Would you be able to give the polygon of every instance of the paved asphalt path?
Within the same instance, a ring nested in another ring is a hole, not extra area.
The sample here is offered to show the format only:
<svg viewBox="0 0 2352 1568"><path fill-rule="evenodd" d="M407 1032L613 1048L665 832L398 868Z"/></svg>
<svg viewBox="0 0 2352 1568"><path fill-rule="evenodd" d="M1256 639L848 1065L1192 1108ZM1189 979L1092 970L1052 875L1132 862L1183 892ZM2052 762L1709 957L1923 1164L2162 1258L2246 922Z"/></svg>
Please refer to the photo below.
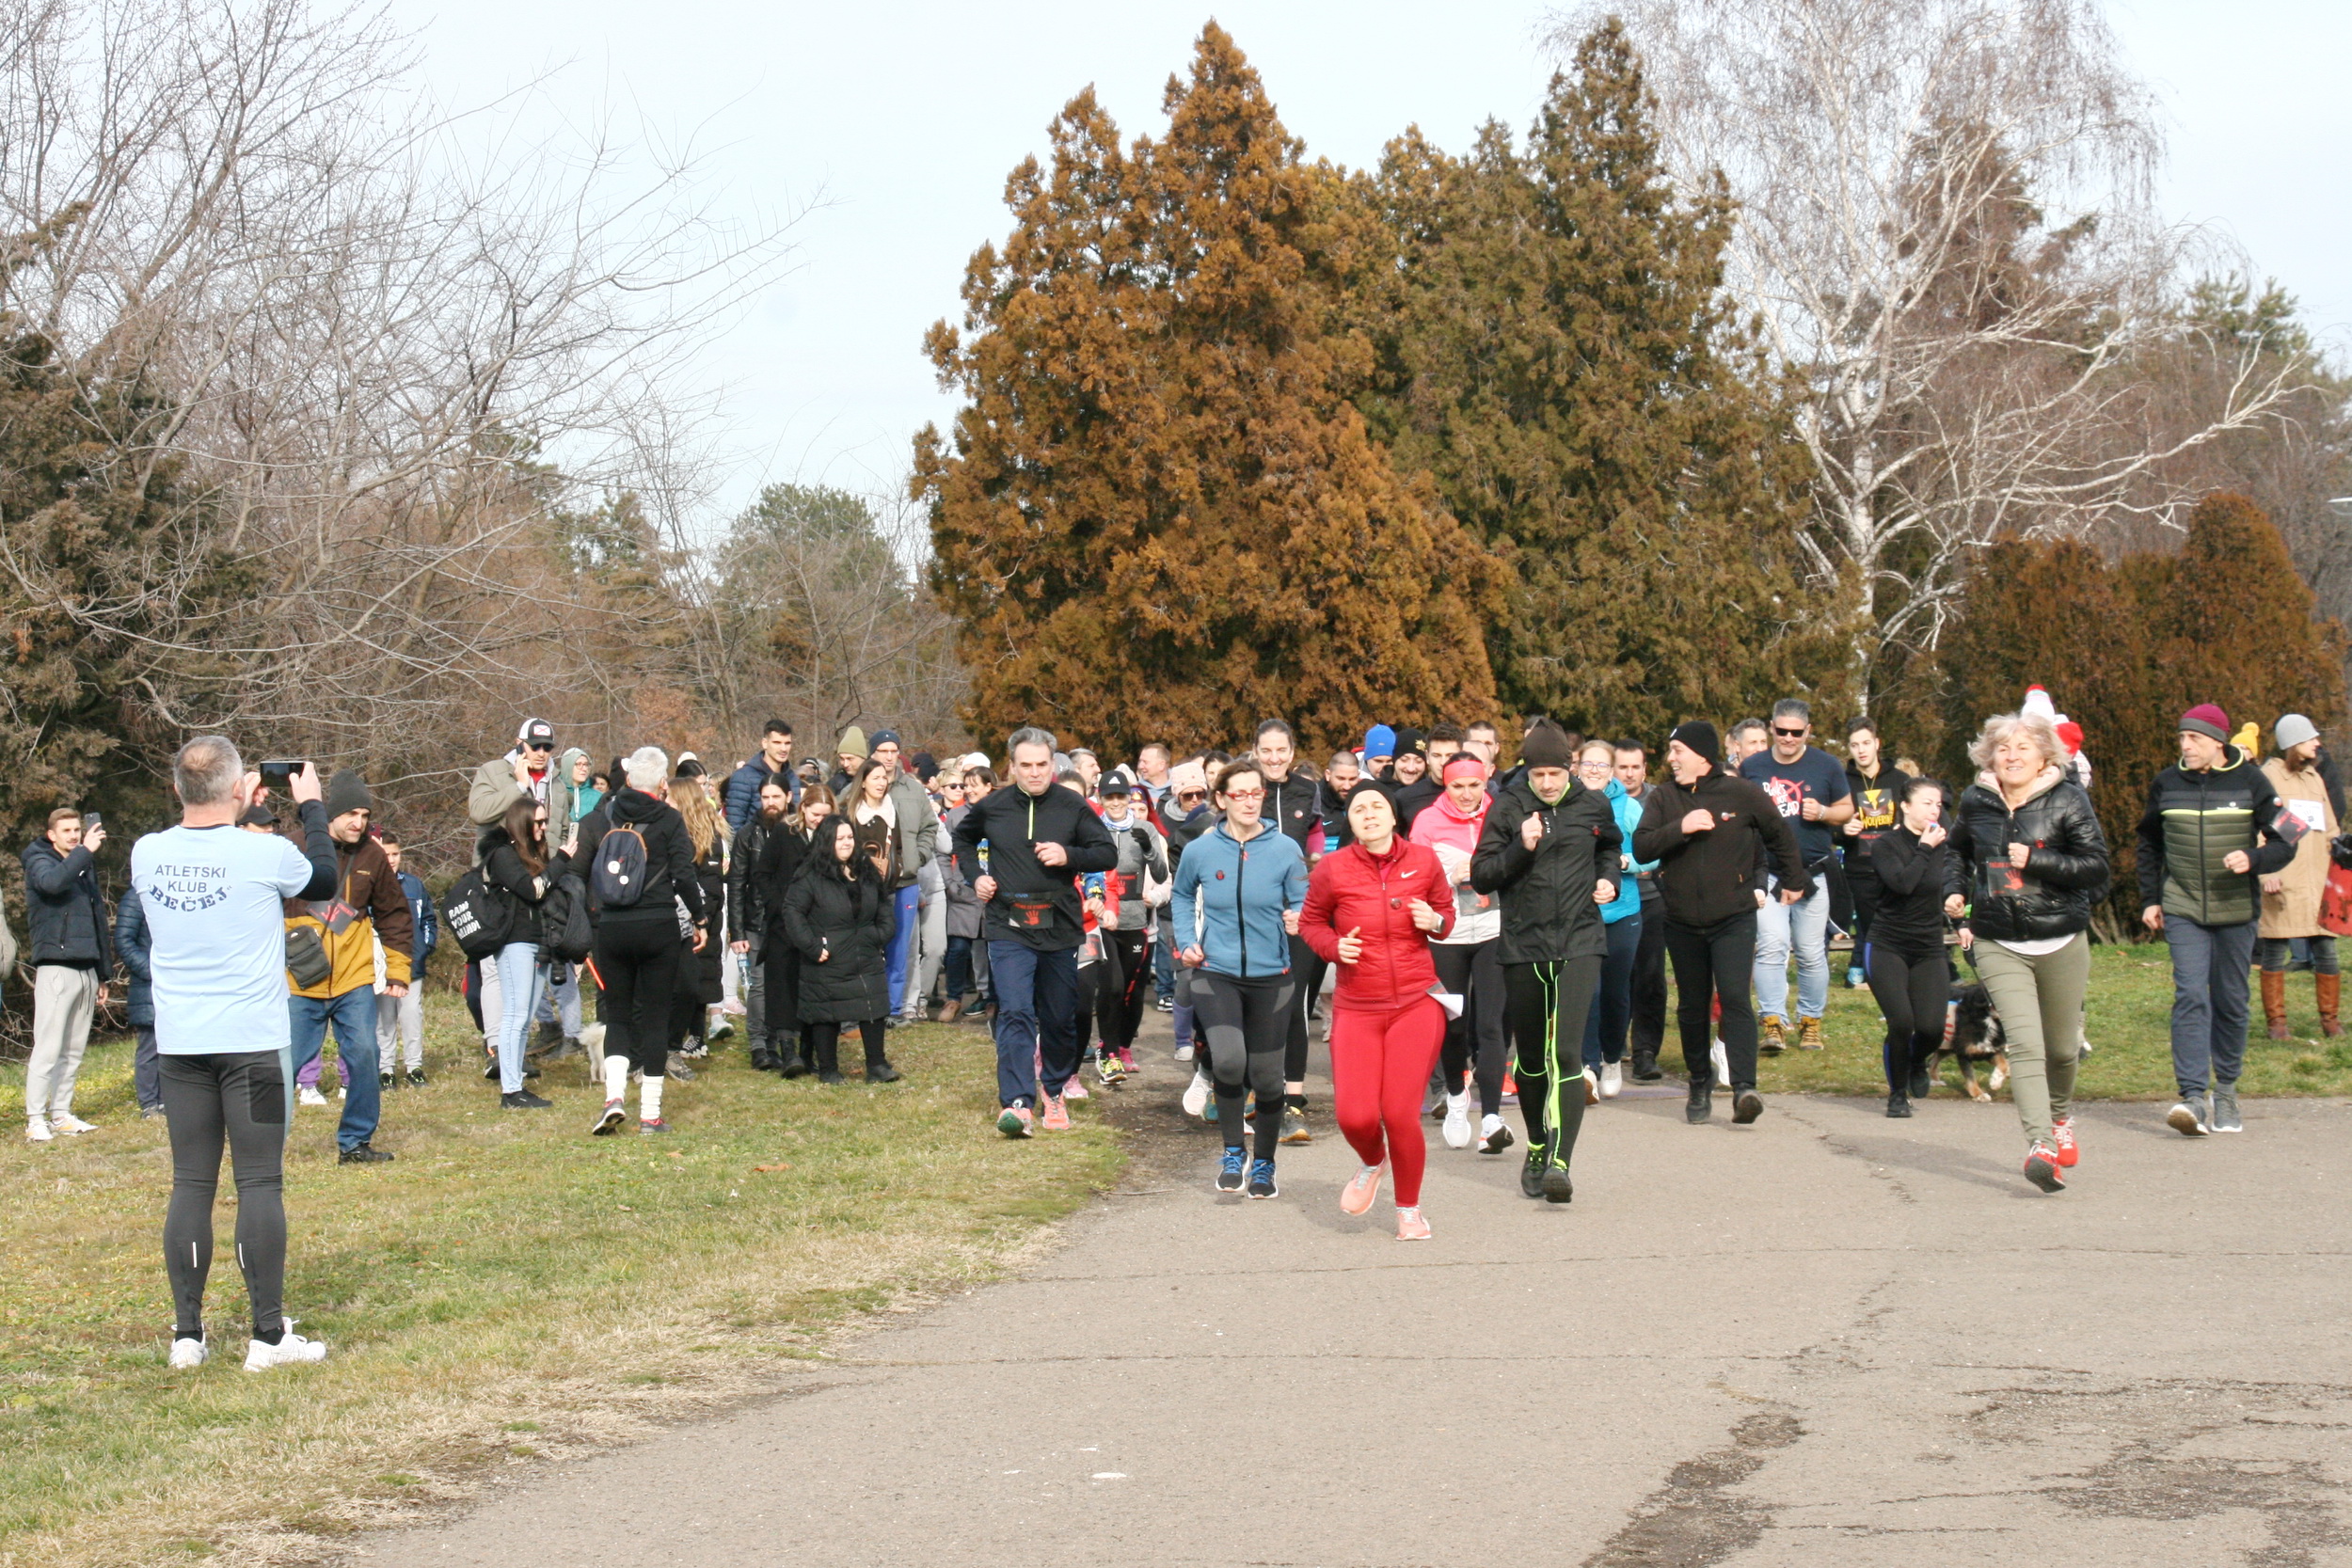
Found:
<svg viewBox="0 0 2352 1568"><path fill-rule="evenodd" d="M2324 1101L2248 1102L2245 1134L2186 1141L2161 1126L2161 1106L2092 1104L2082 1114L2084 1162L2062 1196L2027 1187L2013 1111L1939 1094L1904 1123L1860 1101L1777 1098L1755 1127L1686 1127L1672 1085L1594 1109L1584 1126L1573 1205L1531 1204L1516 1192L1516 1161L1435 1148L1424 1201L1437 1239L1399 1244L1387 1201L1359 1221L1335 1205L1353 1159L1333 1132L1282 1155L1279 1199L1255 1203L1212 1192L1213 1141L1168 1112L1183 1071L1159 1053L1141 1086L1156 1152L1031 1272L863 1338L782 1395L500 1493L465 1518L367 1539L355 1555L379 1568L649 1568L653 1565L2082 1565L2352 1564L2352 1106Z"/></svg>

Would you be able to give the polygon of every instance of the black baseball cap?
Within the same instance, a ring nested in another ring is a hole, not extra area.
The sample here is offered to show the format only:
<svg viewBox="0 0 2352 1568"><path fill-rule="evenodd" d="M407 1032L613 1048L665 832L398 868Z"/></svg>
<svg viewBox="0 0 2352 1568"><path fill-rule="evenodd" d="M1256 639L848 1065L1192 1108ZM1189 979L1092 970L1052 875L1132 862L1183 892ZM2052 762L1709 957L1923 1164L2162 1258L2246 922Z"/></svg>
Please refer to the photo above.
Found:
<svg viewBox="0 0 2352 1568"><path fill-rule="evenodd" d="M1104 776L1097 786L1099 795L1103 797L1125 797L1131 795L1131 789L1128 782L1123 775L1114 772Z"/></svg>
<svg viewBox="0 0 2352 1568"><path fill-rule="evenodd" d="M551 724L543 719L528 718L522 723L518 731L517 742L526 747L544 746L551 750L555 742L555 733Z"/></svg>

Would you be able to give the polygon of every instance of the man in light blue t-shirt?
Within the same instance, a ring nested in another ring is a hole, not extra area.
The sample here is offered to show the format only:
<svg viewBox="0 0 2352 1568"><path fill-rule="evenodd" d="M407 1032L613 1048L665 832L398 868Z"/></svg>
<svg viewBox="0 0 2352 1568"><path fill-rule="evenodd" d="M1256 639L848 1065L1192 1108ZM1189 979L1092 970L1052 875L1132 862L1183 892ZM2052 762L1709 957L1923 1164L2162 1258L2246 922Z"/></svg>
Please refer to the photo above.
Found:
<svg viewBox="0 0 2352 1568"><path fill-rule="evenodd" d="M132 850L131 879L151 936L150 965L161 1086L173 1155L174 1180L163 1232L176 1316L170 1367L193 1370L210 1357L200 1314L213 1247L212 1213L225 1143L238 1191L237 1249L251 1302L253 1331L245 1364L247 1371L323 1359L326 1346L296 1335L281 1312L285 1243L282 1176L291 1082L282 900L328 896L337 887L337 863L316 771L304 764L287 781L306 833L304 849L280 835L242 832L234 824L262 786L225 736L199 736L185 743L174 759L173 784L183 809L180 825L141 838Z"/></svg>

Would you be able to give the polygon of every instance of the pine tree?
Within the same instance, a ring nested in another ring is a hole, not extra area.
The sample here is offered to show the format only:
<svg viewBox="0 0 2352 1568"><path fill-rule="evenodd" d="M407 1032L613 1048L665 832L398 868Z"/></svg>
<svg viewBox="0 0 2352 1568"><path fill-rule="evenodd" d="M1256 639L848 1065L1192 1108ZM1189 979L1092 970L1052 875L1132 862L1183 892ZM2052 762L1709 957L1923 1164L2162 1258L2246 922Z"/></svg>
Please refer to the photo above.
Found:
<svg viewBox="0 0 2352 1568"><path fill-rule="evenodd" d="M1489 710L1494 693L1479 624L1498 608L1500 573L1424 486L1402 480L1349 400L1368 364L1339 309L1361 222L1329 167L1307 164L1234 42L1212 23L1199 39L1188 80L1168 85L1168 134L1121 150L1118 131L1089 91L1073 100L1054 126L1050 169L1025 162L1008 185L1016 225L1002 248L982 247L966 272L964 330L934 326L929 346L945 382L965 394L950 451L934 430L918 436L915 494L929 504L935 549L934 592L960 622L977 735L1040 721L1120 750L1152 738L1236 738L1268 714L1288 716L1310 746L1332 744L1378 715Z"/></svg>
<svg viewBox="0 0 2352 1568"><path fill-rule="evenodd" d="M1367 268L1359 309L1380 364L1363 404L1375 434L1392 445L1399 467L1429 470L1447 507L1515 567L1507 612L1486 626L1490 654L1505 701L1592 726L1654 736L1685 716L1728 717L1800 690L1842 701L1839 662L1801 584L1795 540L1804 515L1804 467L1772 387L1721 299L1722 256L1733 213L1720 188L1683 198L1665 175L1638 59L1613 20L1582 40L1571 72L1555 76L1523 153L1502 125L1489 122L1466 158L1453 160L1411 134L1392 144L1370 192L1388 230L1388 264Z"/></svg>

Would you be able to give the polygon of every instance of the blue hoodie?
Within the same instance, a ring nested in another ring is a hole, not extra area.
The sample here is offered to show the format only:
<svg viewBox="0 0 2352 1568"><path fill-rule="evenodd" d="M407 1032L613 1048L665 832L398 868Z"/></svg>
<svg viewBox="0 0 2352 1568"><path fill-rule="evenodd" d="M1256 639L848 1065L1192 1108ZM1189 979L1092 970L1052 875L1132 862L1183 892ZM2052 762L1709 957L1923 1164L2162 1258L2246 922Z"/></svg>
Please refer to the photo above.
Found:
<svg viewBox="0 0 2352 1568"><path fill-rule="evenodd" d="M1602 908L1603 923L1613 925L1640 911L1642 902L1639 878L1631 872L1650 872L1656 869L1657 862L1631 862L1631 871L1617 878L1617 896ZM1619 780L1612 776L1607 784L1605 794L1629 857L1633 832L1641 820L1643 810L1642 802L1633 800Z"/></svg>
<svg viewBox="0 0 2352 1568"><path fill-rule="evenodd" d="M1293 839L1268 823L1245 845L1221 821L1184 848L1174 877L1170 910L1178 952L1195 944L1196 906L1203 912L1198 942L1205 956L1205 970L1236 978L1272 977L1289 973L1290 939L1282 922L1285 911L1302 910L1310 879L1303 852Z"/></svg>

